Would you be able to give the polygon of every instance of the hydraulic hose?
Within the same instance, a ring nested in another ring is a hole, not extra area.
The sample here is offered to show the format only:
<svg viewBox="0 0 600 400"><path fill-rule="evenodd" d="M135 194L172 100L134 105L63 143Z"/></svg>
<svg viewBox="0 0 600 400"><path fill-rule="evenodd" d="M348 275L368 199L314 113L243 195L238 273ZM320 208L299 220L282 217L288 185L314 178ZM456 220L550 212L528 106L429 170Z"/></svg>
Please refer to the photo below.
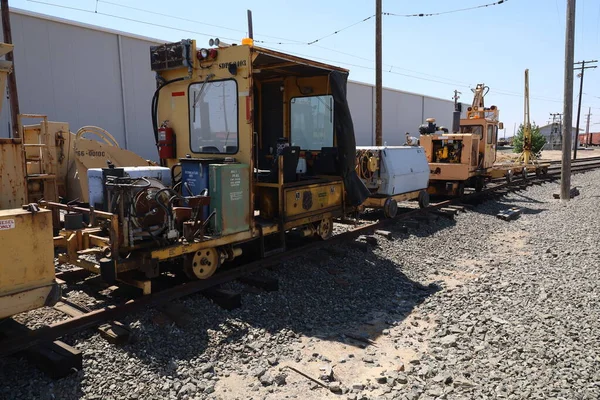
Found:
<svg viewBox="0 0 600 400"><path fill-rule="evenodd" d="M154 93L151 106L153 130L156 144L158 147L158 140L159 142L158 133L158 108L159 96L161 89L170 84L186 79L188 79L184 77L180 77L161 83Z"/></svg>

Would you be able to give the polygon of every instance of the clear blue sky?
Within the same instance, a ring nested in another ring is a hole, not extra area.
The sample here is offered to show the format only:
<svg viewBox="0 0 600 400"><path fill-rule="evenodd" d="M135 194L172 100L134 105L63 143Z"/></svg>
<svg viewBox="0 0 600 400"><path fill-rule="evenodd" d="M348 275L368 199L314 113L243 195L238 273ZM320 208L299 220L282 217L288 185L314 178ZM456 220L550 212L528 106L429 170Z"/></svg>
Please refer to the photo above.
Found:
<svg viewBox="0 0 600 400"><path fill-rule="evenodd" d="M470 88L481 82L492 88L486 99L486 105L497 104L509 136L523 118L523 77L525 68L529 68L532 121L545 126L551 112L562 112L566 0L509 0L502 5L430 17L383 17L383 86L450 99L455 88L462 92L462 101L471 103ZM192 38L204 44L211 37L219 37L224 41L241 40L246 30L246 9L251 8L253 12L255 39L270 42L259 45L329 62L348 68L352 80L374 83L374 18L311 45L301 44L276 44L276 42L308 42L326 35L374 14L374 1L314 0L290 1L256 0L250 1L160 0L40 0L45 2L88 10L88 12L50 6L27 0L9 0L12 7L24 9L168 41ZM600 59L600 0L577 0L575 61ZM420 0L383 0L383 11L397 14L434 13L490 3L496 0ZM584 128L588 107L592 107L592 131L600 131L600 68L586 70L580 127ZM579 81L576 77L573 102L576 106ZM134 10L122 6L139 8L153 13ZM143 20L146 24L122 19ZM154 26L150 24L164 25L174 29Z"/></svg>

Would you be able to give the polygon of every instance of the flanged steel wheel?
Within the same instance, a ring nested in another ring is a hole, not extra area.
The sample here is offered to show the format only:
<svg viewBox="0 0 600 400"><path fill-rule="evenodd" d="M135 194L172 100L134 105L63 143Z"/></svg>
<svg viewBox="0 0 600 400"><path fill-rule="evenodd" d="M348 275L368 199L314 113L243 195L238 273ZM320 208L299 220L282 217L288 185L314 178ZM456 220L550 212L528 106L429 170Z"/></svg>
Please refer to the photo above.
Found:
<svg viewBox="0 0 600 400"><path fill-rule="evenodd" d="M333 219L331 218L322 219L317 228L317 234L321 239L326 240L332 237L333 233Z"/></svg>
<svg viewBox="0 0 600 400"><path fill-rule="evenodd" d="M418 203L420 208L426 208L429 206L430 202L430 197L428 192L424 190L422 190L419 192L418 199Z"/></svg>
<svg viewBox="0 0 600 400"><path fill-rule="evenodd" d="M510 168L509 170L507 170L505 177L508 184L512 183L513 179L513 172Z"/></svg>
<svg viewBox="0 0 600 400"><path fill-rule="evenodd" d="M483 177L477 177L475 181L475 190L476 192L480 192L484 189L485 185L485 182Z"/></svg>
<svg viewBox="0 0 600 400"><path fill-rule="evenodd" d="M193 279L206 279L213 275L221 263L221 258L218 250L214 248L204 249L191 254L186 255L184 267L184 271L189 278Z"/></svg>
<svg viewBox="0 0 600 400"><path fill-rule="evenodd" d="M526 167L525 166L522 170L522 176L523 180L527 180L528 178L528 172Z"/></svg>
<svg viewBox="0 0 600 400"><path fill-rule="evenodd" d="M384 215L388 218L394 218L397 214L398 209L398 205L396 200L390 197L385 200L384 207L383 206Z"/></svg>

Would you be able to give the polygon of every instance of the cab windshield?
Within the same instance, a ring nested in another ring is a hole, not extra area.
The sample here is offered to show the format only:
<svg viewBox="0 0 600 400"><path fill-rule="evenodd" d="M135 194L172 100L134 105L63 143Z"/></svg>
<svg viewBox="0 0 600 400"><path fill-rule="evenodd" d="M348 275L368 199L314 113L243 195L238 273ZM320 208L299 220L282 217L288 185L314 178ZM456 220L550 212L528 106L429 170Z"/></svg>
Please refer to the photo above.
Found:
<svg viewBox="0 0 600 400"><path fill-rule="evenodd" d="M483 126L481 125L461 125L460 128L460 133L467 133L479 135L481 137L483 137Z"/></svg>
<svg viewBox="0 0 600 400"><path fill-rule="evenodd" d="M238 152L238 107L237 84L235 80L223 80L221 81L201 82L190 85L189 92L190 140L190 150L195 153L215 153L234 154Z"/></svg>
<svg viewBox="0 0 600 400"><path fill-rule="evenodd" d="M297 97L291 99L291 140L293 145L298 146L303 150L320 150L324 147L332 147L334 142L333 107L333 96L329 95Z"/></svg>

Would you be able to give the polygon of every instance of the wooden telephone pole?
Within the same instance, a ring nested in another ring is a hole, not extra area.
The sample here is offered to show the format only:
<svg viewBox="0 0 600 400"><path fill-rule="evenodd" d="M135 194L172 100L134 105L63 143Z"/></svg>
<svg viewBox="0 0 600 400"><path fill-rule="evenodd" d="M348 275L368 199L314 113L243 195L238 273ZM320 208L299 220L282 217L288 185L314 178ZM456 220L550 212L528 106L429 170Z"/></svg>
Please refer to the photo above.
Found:
<svg viewBox="0 0 600 400"><path fill-rule="evenodd" d="M574 148L574 152L573 159L577 159L577 149L579 145L579 129L581 109L582 95L583 88L584 74L585 69L596 68L596 66L586 66L586 62L588 64L596 63L598 60L591 60L587 61L583 60L585 61L575 63L575 65L581 65L581 71L579 75L580 79L580 84L579 95L577 116L576 123L576 130Z"/></svg>
<svg viewBox="0 0 600 400"><path fill-rule="evenodd" d="M576 0L567 0L566 25L565 50L564 98L563 111L563 134L562 153L561 176L561 186L560 197L562 201L566 201L570 200L571 166L572 115L573 97L573 77L575 26L575 20Z"/></svg>
<svg viewBox="0 0 600 400"><path fill-rule="evenodd" d="M592 145L592 136L590 132L590 127L591 111L591 107L589 107L589 110L587 115L586 130L586 144L588 145Z"/></svg>
<svg viewBox="0 0 600 400"><path fill-rule="evenodd" d="M376 78L376 87L375 100L376 104L375 119L375 146L383 146L382 131L382 0L376 0Z"/></svg>
<svg viewBox="0 0 600 400"><path fill-rule="evenodd" d="M7 81L8 79L8 87L11 115L11 129L12 137L17 138L19 137L18 124L18 116L20 112L19 107L14 60L13 52L12 51L5 54L5 59L13 64L12 69L12 73L8 74ZM8 44L12 44L12 39L8 1L9 0L0 0L0 9L3 33L3 41Z"/></svg>

